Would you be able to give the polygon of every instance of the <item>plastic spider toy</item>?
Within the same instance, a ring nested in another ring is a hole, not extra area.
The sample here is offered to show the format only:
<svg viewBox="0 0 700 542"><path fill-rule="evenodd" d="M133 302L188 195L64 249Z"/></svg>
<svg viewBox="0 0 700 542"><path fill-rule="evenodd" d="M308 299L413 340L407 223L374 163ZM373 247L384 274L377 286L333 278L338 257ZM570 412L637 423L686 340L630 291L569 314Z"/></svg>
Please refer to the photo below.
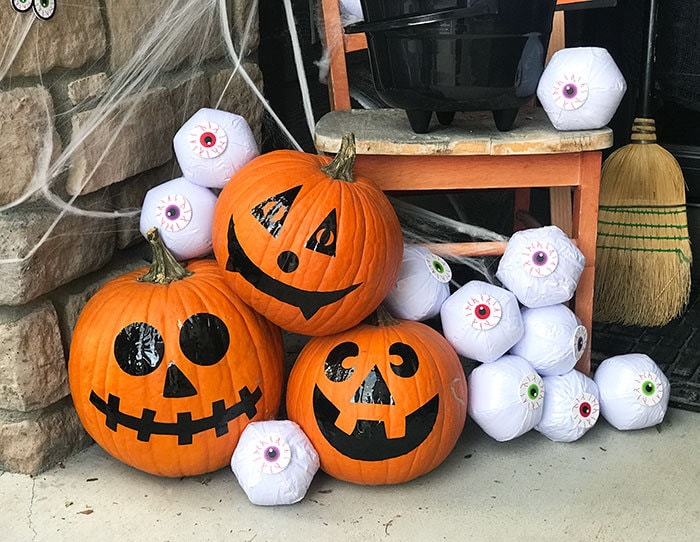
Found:
<svg viewBox="0 0 700 542"><path fill-rule="evenodd" d="M12 7L18 12L26 12L33 8L36 17L42 20L47 20L54 16L56 9L56 0L11 0Z"/></svg>

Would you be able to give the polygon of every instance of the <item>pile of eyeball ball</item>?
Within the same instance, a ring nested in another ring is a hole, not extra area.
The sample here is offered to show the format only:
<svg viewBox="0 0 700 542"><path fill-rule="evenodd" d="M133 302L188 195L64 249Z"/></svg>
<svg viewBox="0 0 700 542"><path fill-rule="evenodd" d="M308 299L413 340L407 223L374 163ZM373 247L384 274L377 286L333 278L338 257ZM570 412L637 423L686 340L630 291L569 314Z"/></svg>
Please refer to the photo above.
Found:
<svg viewBox="0 0 700 542"><path fill-rule="evenodd" d="M165 245L178 260L186 260L205 256L212 251L212 218L217 197L213 189L221 189L236 172L260 153L251 128L242 116L222 110L202 108L183 124L174 137L173 145L178 164L182 172L182 176L160 184L147 192L142 205L139 228L144 237L149 229L156 227Z"/></svg>
<svg viewBox="0 0 700 542"><path fill-rule="evenodd" d="M584 256L569 237L555 225L518 231L511 237L498 266L496 277L502 286L476 280L468 282L450 294L449 285L452 275L447 263L424 247L407 247L399 279L384 303L396 318L426 320L439 314L443 334L459 354L479 363L469 375L469 415L488 435L499 441L511 440L533 429L556 442L571 442L581 438L597 421L600 415L617 429L638 429L657 424L663 419L668 404L669 384L663 373L649 357L642 354L629 354L604 360L593 379L574 369L588 345L588 332L576 315L565 304L573 297L585 264Z"/></svg>

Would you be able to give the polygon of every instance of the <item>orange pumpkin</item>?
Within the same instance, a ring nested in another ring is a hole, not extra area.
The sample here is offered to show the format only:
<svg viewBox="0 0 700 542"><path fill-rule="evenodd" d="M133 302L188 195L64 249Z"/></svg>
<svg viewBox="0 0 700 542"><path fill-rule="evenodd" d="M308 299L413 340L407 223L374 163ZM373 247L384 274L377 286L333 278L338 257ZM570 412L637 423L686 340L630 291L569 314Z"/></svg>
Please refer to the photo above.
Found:
<svg viewBox="0 0 700 542"><path fill-rule="evenodd" d="M313 338L305 345L293 367L288 382L286 405L289 418L299 424L312 442L319 455L322 469L333 477L360 484L389 484L405 482L432 470L444 460L453 448L464 426L467 410L467 386L465 374L457 355L445 338L432 328L419 322L394 319L380 309L377 325L364 323L348 331L331 336Z"/></svg>
<svg viewBox="0 0 700 542"><path fill-rule="evenodd" d="M213 247L215 255L232 287L244 301L277 325L295 333L318 336L334 333L353 327L374 310L393 286L401 264L403 247L401 227L392 206L381 190L370 180L352 175L354 160L354 137L348 135L343 140L343 145L333 161L327 157L289 150L274 151L255 158L235 174L220 194L214 211L213 228Z"/></svg>
<svg viewBox="0 0 700 542"><path fill-rule="evenodd" d="M154 252L153 266L125 274L107 283L90 299L82 311L73 333L68 366L71 393L82 424L95 441L117 459L146 472L171 477L200 474L216 470L228 464L241 432L251 421L271 419L278 413L282 392L283 348L280 330L239 300L226 284L214 260L193 261L185 268L175 261L153 230L148 233Z"/></svg>

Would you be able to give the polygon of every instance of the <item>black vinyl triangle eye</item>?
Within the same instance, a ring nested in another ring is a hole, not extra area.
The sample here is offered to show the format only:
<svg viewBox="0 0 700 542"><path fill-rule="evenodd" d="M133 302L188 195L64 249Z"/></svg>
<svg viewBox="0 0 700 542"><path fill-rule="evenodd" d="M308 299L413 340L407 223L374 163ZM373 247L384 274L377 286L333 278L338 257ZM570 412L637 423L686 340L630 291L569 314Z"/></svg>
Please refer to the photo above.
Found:
<svg viewBox="0 0 700 542"><path fill-rule="evenodd" d="M336 211L334 208L326 217L314 232L308 240L305 246L308 249L330 256L336 256L337 222Z"/></svg>
<svg viewBox="0 0 700 542"><path fill-rule="evenodd" d="M290 209L301 188L301 184L271 197L255 206L250 212L262 226L274 237L278 236Z"/></svg>

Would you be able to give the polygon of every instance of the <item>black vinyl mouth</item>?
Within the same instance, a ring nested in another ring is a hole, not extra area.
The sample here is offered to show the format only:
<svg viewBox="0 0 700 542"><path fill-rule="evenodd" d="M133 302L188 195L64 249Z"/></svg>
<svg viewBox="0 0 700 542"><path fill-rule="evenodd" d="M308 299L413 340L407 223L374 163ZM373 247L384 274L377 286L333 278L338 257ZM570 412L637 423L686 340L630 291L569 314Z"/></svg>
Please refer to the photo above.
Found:
<svg viewBox="0 0 700 542"><path fill-rule="evenodd" d="M295 307L299 308L306 320L312 318L320 309L341 299L359 287L362 283L354 284L344 289L324 292L302 290L279 281L269 276L253 263L241 246L235 231L233 217L231 217L228 232L228 243L229 257L226 264L226 270L231 272L238 273L248 282L258 290L278 300Z"/></svg>
<svg viewBox="0 0 700 542"><path fill-rule="evenodd" d="M352 459L367 461L380 461L408 454L424 442L433 430L437 418L439 407L439 395L437 394L422 406L406 416L406 427L405 436L397 438L388 438L384 421L370 420L358 420L352 433L348 435L334 424L340 415L340 410L327 398L319 388L315 386L313 397L313 407L317 424L322 434L329 444L343 455Z"/></svg>
<svg viewBox="0 0 700 542"><path fill-rule="evenodd" d="M137 440L145 442L149 441L152 435L172 435L178 437L178 445L187 445L192 443L193 435L209 430L214 428L217 438L228 433L228 423L238 417L244 414L251 420L257 413L256 403L263 397L259 386L251 393L246 385L238 392L240 401L226 408L224 400L214 401L211 406L212 410L211 416L193 420L191 412L178 412L176 422L159 422L155 421L156 412L150 409L143 408L140 418L126 414L120 410L120 398L110 393L106 402L93 390L90 394L90 401L96 408L106 416L105 425L113 431L117 431L119 425L137 431Z"/></svg>

